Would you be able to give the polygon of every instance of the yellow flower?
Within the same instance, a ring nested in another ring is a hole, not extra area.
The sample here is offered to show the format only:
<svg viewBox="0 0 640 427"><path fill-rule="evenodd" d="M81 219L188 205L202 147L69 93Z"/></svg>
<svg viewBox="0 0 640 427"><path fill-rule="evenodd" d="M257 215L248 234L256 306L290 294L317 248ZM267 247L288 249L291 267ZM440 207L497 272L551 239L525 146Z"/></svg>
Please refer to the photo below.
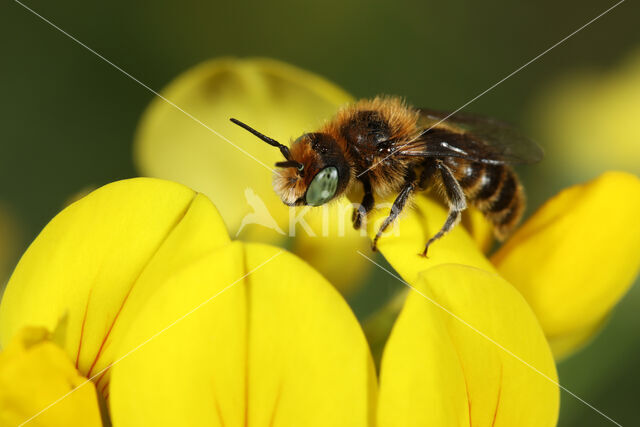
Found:
<svg viewBox="0 0 640 427"><path fill-rule="evenodd" d="M228 116L237 116L282 141L315 127L349 97L343 91L312 75L277 62L223 60L206 63L180 77L164 91L164 96L184 109L188 115L159 100L153 102L142 121L136 143L137 161L146 173L176 179L210 195L223 211L220 215L208 198L181 185L153 179L136 179L110 184L77 201L52 220L24 255L0 305L0 382L0 420L21 421L33 416L44 425L84 425L97 419L96 401L91 399L94 384L113 425L295 425L439 425L552 426L557 422L559 399L557 376L549 342L558 358L586 343L636 276L640 264L639 227L631 218L640 203L638 178L611 172L584 186L571 188L545 204L489 261L482 252L490 246L489 228L477 212L470 212L463 225L435 244L428 260L416 254L445 221L445 208L427 196L420 196L399 224L399 235L386 235L378 246L402 279L413 291L393 300L392 314L384 313L391 335L379 346L384 348L377 378L365 336L346 303L324 278L297 257L271 246L229 240L223 218L234 235L248 210L237 198L260 198L274 217L276 228L288 229L287 213L270 188L270 172L210 132L214 129L269 166L278 155L226 123ZM363 240L348 227L350 234L338 240L335 227L328 238L296 238L292 246L328 276L342 278L339 288L345 290L370 262L355 252ZM280 235L253 227L242 230L242 238L282 242ZM69 385L86 384L64 398L57 404L54 391L69 393ZM387 212L381 209L369 220L369 234ZM24 380L14 372L27 372L37 363L44 367ZM633 200L625 205L615 204L622 194Z"/></svg>
<svg viewBox="0 0 640 427"><path fill-rule="evenodd" d="M511 285L496 275L473 267L451 264L442 264L421 274L397 320L385 349L381 365L378 418L380 426L472 426L481 425L504 426L551 426L556 424L559 406L559 392L555 367L548 345L538 323L525 301Z"/></svg>
<svg viewBox="0 0 640 427"><path fill-rule="evenodd" d="M452 233L426 261L412 257L417 248L423 247L426 238L435 234L445 220L435 202L425 197L418 198L416 210L429 213L419 217L410 214L403 220L401 236L387 236L385 245L390 249L381 251L398 272L411 283L424 271L441 263L451 262L478 267L487 271L499 271L521 291L538 316L557 356L561 357L576 349L590 337L631 284L637 272L637 258L631 255L615 260L622 268L599 269L598 276L583 295L602 296L592 304L584 304L569 312L555 308L578 287L575 280L559 280L561 275L541 276L545 263L556 262L565 277L580 277L573 270L577 264L586 277L594 277L598 248L609 248L609 254L636 249L631 243L616 245L623 231L616 229L608 233L602 242L584 241L580 227L596 227L604 233L608 230L598 216L611 211L602 208L619 206L619 199L629 202L618 213L626 218L634 211L635 177L609 174L599 180L606 188L615 187L612 191L586 192L576 197L583 206L588 206L578 219L565 219L574 211L567 202L551 202L529 224L536 224L549 215L549 206L567 216L556 215L557 224L573 224L577 237L555 235L551 232L538 236L536 246L525 256L536 256L540 264L531 263L524 256L514 257L506 254L526 252L521 231L490 261L479 251L460 251L474 241L485 253L492 244L491 228L479 212L469 208L462 222L469 234ZM183 74L163 92L166 97L197 117L206 117L209 128L222 131L244 150L270 165L279 159L279 153L226 121L230 116L239 117L277 139L284 141L314 127L333 115L338 105L351 99L344 91L317 76L276 61L263 59L243 60L226 59L207 62ZM245 212L238 202L244 187L253 187L280 222L287 214L271 188L269 172L236 148L223 141L163 100L158 99L153 102L142 121L136 144L136 160L145 173L185 182L211 196L233 232ZM362 258L354 261L353 254L363 244L346 220L347 237L340 237L334 228L329 236L308 238L304 233L295 240L293 249L318 269L343 291L351 289L359 272L363 272ZM562 237L566 252L553 258L547 255L549 248L559 248ZM380 210L369 220L369 225L379 224L387 212ZM589 251L591 259L579 260L575 246ZM577 336L579 322L584 322L590 330L581 330L582 338ZM561 326L551 319L565 312ZM638 73L625 72L625 83ZM310 212L311 218L320 218L317 209ZM212 165L220 163L222 167L204 167L203 162ZM543 289L555 289L558 293L543 293ZM350 209L343 209L340 216L349 215ZM596 143L583 146L585 153ZM232 169L242 169L242 175Z"/></svg>
<svg viewBox="0 0 640 427"><path fill-rule="evenodd" d="M369 400L375 397L375 379L366 341L352 313L336 291L316 272L293 256L274 247L230 241L220 215L206 197L180 185L153 179L136 179L107 185L68 207L46 227L24 255L10 281L0 309L0 343L4 346L26 326L62 330L55 340L83 376L91 378L101 395L108 399L115 425L139 425L136 420L162 418L168 426L185 413L181 410L168 417L162 410L192 407L195 419L206 425L210 415L216 423L218 408L228 421L247 414L257 420L270 416L273 408L280 405L280 418L321 419L329 414L347 425L358 425L368 418ZM134 369L141 377L124 374L141 359L148 369ZM134 408L120 397L140 392ZM171 325L169 329L128 356L138 345ZM158 358L157 351L168 344L171 349ZM199 308L177 323L172 323L195 308ZM31 385L18 382L13 387L17 389ZM330 395L325 392L331 386L337 387ZM274 403L282 391L282 403ZM291 396L301 396L292 403Z"/></svg>
<svg viewBox="0 0 640 427"><path fill-rule="evenodd" d="M589 183L569 188L551 199L523 224L489 261L479 251L459 250L470 246L470 236L459 226L437 244L426 260L411 255L424 246L428 237L435 234L445 219L446 212L438 203L427 198L418 198L414 211L406 215L399 225L400 233L381 239L379 247L389 262L410 284L422 274L435 266L450 263L472 266L490 272L498 272L520 291L535 313L557 358L565 357L584 345L598 330L610 312L634 282L640 268L640 225L634 218L640 208L640 180L631 174L619 172L608 172ZM382 311L379 318L373 318L370 325L372 338L375 342L382 341L401 304L393 300L391 306ZM378 212L370 223L378 222L387 212ZM370 236L375 234L375 227L369 227Z"/></svg>
<svg viewBox="0 0 640 427"><path fill-rule="evenodd" d="M609 172L590 182L567 189L541 207L492 258L501 275L515 285L533 308L557 357L564 357L582 345L597 332L615 305L624 295L637 277L640 266L640 226L636 216L640 209L640 181L636 176L619 172Z"/></svg>
<svg viewBox="0 0 640 427"><path fill-rule="evenodd" d="M393 267L414 290L402 304L403 295L395 299L365 326L375 347L385 339L385 328L392 328L382 356L380 382L379 413L382 421L405 415L397 425L467 425L461 410L468 403L472 425L490 424L491 405L502 401L499 395L515 383L498 387L507 363L521 367L524 362L537 374L535 380L557 381L555 371L543 349L547 348L540 326L549 341L556 357L561 358L575 351L591 338L636 278L640 267L640 226L633 217L640 208L640 179L627 173L610 172L587 184L570 188L550 200L519 229L489 261L475 248L469 235L459 226L435 245L428 259L413 256L440 227L446 216L445 208L426 197L417 198L414 209L398 224L399 232L380 239L379 248ZM519 390L536 390L532 394L542 401L539 418L527 419L534 425L548 425L557 411L557 398L544 382L534 383L526 377ZM525 425L519 408L504 410L495 420L508 419L507 425ZM370 221L369 236L375 235L375 226L387 213L378 211ZM425 401L434 402L430 416L414 409ZM424 371L391 369L408 364L424 367ZM480 396L474 395L474 380L482 384ZM456 370L460 372L465 382L453 382ZM395 388L415 386L406 394ZM443 372L432 372L431 366L443 367ZM512 380L525 374L520 370L517 375L508 374ZM466 401L460 395L465 388L468 394ZM445 324L444 331L437 327L439 321ZM423 304L427 298L435 307ZM497 271L512 284L499 278ZM485 418L474 418L474 414L482 414ZM388 404L393 410L384 414ZM402 347L410 342L415 348Z"/></svg>
<svg viewBox="0 0 640 427"><path fill-rule="evenodd" d="M18 422L36 415L40 425L85 425L96 418L96 402L90 400L93 384L108 403L107 409L113 425L302 425L387 426L438 425L552 426L556 423L559 399L554 362L540 326L522 296L498 274L480 269L491 267L461 227L440 245L460 244L456 251L440 256L438 265L409 279L415 288L404 307L386 347L378 386L372 360L364 335L345 301L321 275L295 256L268 245L230 241L220 216L207 198L181 185L154 179L142 178L114 183L101 188L65 209L43 230L21 259L0 306L0 343L5 349L0 358L0 376L17 363L25 373L46 358L13 353L11 342L25 342L21 334L38 328L39 338L31 341L47 347L55 361L43 366L27 379L14 376L0 390L0 418ZM86 376L93 382L55 403L70 387L53 396L65 377L75 386ZM439 218L444 210L425 198L430 215ZM389 239L380 242L389 249L394 243ZM44 330L56 332L45 338ZM40 388L48 393L35 396Z"/></svg>
<svg viewBox="0 0 640 427"><path fill-rule="evenodd" d="M287 143L305 132L312 131L337 112L338 107L353 100L345 91L316 75L274 60L264 59L218 59L203 63L179 76L162 91L162 95L181 109L160 98L154 99L142 118L135 140L135 161L143 175L167 179L182 183L208 196L220 210L232 236L239 232L242 239L282 245L291 228L290 221L301 213L315 236L310 237L305 228L297 227L291 249L316 268L345 294L351 293L369 267L368 263L356 254L356 250L368 248L369 242L351 227L351 203L345 198L329 206L317 209L304 208L293 211L282 203L272 188L272 168L275 162L282 160L279 151L258 140L228 121L232 117L238 118L277 140ZM491 230L478 214L466 217L464 222L486 250L491 243Z"/></svg>
<svg viewBox="0 0 640 427"><path fill-rule="evenodd" d="M605 72L597 70L577 70L559 79L546 88L533 107L532 120L537 130L541 128L540 141L544 142L547 154L544 166L573 180L577 176L582 179L600 171L612 169L621 170L640 174L640 101L640 49L630 54L622 65L612 70Z"/></svg>
<svg viewBox="0 0 640 427"><path fill-rule="evenodd" d="M62 350L51 341L48 332L42 328L25 328L17 333L12 342L0 354L0 426L17 426L75 388L80 388L41 415L34 425L43 426L69 426L81 420L86 427L102 425L94 385L80 375Z"/></svg>
<svg viewBox="0 0 640 427"><path fill-rule="evenodd" d="M203 63L179 76L161 92L164 97L177 105L179 109L159 98L154 99L143 116L135 140L135 161L142 174L180 182L208 196L219 209L231 235L247 240L281 244L290 232L290 221L300 214L300 210L292 214L272 190L272 169L281 156L277 150L247 135L245 131L230 123L228 118L235 117L252 125L274 138L284 142L317 127L341 105L353 99L346 92L320 77L286 64L267 59L238 60L234 59L220 59ZM327 236L322 237L323 220L317 211L303 216L315 236L311 238L303 227L296 227L292 249L317 268L344 292L349 292L364 273L368 264L355 254L355 249L367 247L368 242L350 227L351 210L343 206L349 202L344 199L330 208ZM340 227L339 222L346 223L347 227ZM349 257L351 262L342 262ZM213 132L220 133L226 140Z"/></svg>

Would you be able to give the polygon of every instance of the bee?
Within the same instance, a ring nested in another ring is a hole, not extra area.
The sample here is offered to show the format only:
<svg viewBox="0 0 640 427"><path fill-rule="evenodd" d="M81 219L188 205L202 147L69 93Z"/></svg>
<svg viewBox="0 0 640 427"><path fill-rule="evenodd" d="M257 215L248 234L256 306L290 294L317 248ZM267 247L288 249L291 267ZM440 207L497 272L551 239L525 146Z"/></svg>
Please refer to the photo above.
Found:
<svg viewBox="0 0 640 427"><path fill-rule="evenodd" d="M510 164L531 163L541 160L543 153L537 145L500 121L465 113L447 113L412 107L397 97L377 97L370 100L362 100L341 109L336 116L317 131L303 134L288 147L264 135L236 119L231 120L267 143L280 149L285 161L278 162L274 177L274 189L288 206L303 205L320 206L344 194L355 185L361 185L364 194L361 204L353 211L353 225L358 230L377 199L395 195L391 211L379 228L371 244L374 251L381 235L398 216L412 196L433 186L441 190L449 211L445 222L437 233L429 239L422 253L425 257L430 245L445 235L460 221L461 213L470 204L479 209L493 226L494 234L500 241L506 238L520 220L525 206L525 195L521 184Z"/></svg>

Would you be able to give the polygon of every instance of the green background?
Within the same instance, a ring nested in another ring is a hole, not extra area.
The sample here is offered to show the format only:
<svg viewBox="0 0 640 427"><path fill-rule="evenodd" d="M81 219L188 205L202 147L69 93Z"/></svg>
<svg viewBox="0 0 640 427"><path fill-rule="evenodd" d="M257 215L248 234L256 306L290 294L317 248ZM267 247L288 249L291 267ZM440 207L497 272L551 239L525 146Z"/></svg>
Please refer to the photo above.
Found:
<svg viewBox="0 0 640 427"><path fill-rule="evenodd" d="M336 1L310 2L288 1L204 1L104 2L32 0L24 3L152 88L160 91L174 76L205 59L222 56L265 56L283 60L324 76L360 98L381 93L403 95L412 104L439 109L456 109L614 4L610 1L593 0L564 2L544 0L525 2L500 1L414 2ZM20 221L20 247L15 251L20 253L70 196L83 188L137 175L131 157L132 137L140 115L154 95L11 0L0 4L0 42L2 57L0 69L0 203L8 207ZM537 134L526 118L533 101L545 85L563 73L579 69L615 67L627 53L640 46L640 5L629 0L466 108L519 124ZM623 425L639 425L640 348L639 331L640 290L637 285L616 309L606 327L589 347L558 366L562 385ZM566 392L562 393L560 426L611 426L607 420ZM551 180L554 186L535 186L534 169L523 170L533 208L561 188L580 181L580 177Z"/></svg>

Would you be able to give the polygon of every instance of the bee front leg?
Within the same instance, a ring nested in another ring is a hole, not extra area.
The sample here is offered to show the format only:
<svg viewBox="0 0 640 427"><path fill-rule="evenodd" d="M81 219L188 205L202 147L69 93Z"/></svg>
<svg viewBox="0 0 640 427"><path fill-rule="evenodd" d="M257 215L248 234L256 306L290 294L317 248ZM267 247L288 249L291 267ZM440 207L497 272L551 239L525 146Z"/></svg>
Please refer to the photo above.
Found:
<svg viewBox="0 0 640 427"><path fill-rule="evenodd" d="M408 199L418 185L415 174L411 169L405 178L405 184L394 201L389 216L384 221L373 240L372 247L373 252L377 250L377 242L386 229L398 216L404 207Z"/></svg>
<svg viewBox="0 0 640 427"><path fill-rule="evenodd" d="M367 176L363 176L361 180L364 190L364 196L360 206L354 209L353 213L352 218L354 229L358 230L361 226L363 218L373 209L374 203L374 199L370 182L369 178Z"/></svg>
<svg viewBox="0 0 640 427"><path fill-rule="evenodd" d="M449 208L449 212L446 220L443 226L434 236L430 238L425 246L422 256L426 257L430 245L442 237L452 229L459 221L461 217L461 212L467 207L466 200L463 190L450 169L443 162L437 162L437 168L439 169Z"/></svg>

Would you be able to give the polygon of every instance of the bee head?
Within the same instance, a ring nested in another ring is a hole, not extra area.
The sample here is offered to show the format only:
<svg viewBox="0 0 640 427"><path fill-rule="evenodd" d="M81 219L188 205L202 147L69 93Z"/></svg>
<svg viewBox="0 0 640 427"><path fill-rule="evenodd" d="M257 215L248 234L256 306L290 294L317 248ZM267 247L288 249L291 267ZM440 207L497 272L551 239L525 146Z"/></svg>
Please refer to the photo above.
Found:
<svg viewBox="0 0 640 427"><path fill-rule="evenodd" d="M242 127L269 144L280 149L285 159L275 164L277 168L274 173L273 183L274 189L284 203L290 206L303 205L319 206L329 202L345 191L351 177L351 173L342 150L335 139L327 133L306 133L293 142L290 148L260 133L234 118L232 122Z"/></svg>

